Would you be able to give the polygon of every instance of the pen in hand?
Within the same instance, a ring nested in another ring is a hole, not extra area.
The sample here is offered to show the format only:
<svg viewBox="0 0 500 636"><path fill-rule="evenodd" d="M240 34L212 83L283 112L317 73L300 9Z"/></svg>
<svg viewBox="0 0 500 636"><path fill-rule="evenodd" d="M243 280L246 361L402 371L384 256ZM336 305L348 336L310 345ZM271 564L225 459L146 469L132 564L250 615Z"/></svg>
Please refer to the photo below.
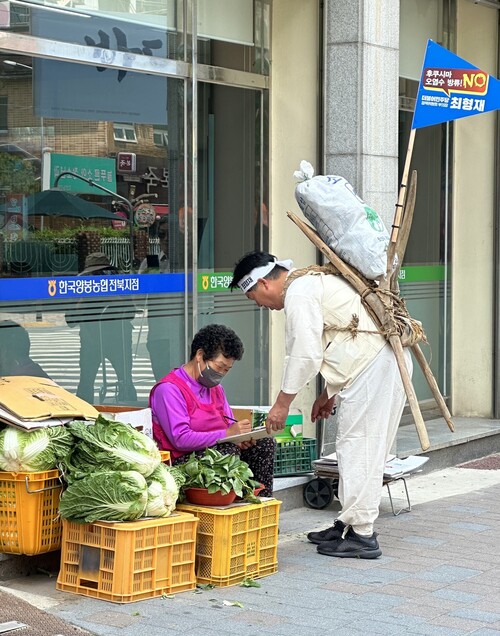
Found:
<svg viewBox="0 0 500 636"><path fill-rule="evenodd" d="M229 416L225 415L223 415L224 418L229 421L233 422L237 422L238 420Z"/></svg>

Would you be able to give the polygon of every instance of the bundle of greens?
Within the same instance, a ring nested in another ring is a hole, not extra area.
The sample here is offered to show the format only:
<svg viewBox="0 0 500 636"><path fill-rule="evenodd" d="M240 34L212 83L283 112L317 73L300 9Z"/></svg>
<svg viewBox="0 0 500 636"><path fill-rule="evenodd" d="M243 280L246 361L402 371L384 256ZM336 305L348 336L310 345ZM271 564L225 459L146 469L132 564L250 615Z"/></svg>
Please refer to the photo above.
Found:
<svg viewBox="0 0 500 636"><path fill-rule="evenodd" d="M253 490L261 485L253 479L253 473L248 464L236 455L226 455L213 448L207 448L202 456L198 457L193 452L187 462L178 466L185 478L183 490L191 487L198 488L206 488L209 494L220 491L223 495L235 490L237 496L253 503L260 503Z"/></svg>
<svg viewBox="0 0 500 636"><path fill-rule="evenodd" d="M9 426L0 431L0 470L15 472L41 472L58 468L59 464L65 459L73 444L73 437L67 428L63 426L49 427L25 431Z"/></svg>

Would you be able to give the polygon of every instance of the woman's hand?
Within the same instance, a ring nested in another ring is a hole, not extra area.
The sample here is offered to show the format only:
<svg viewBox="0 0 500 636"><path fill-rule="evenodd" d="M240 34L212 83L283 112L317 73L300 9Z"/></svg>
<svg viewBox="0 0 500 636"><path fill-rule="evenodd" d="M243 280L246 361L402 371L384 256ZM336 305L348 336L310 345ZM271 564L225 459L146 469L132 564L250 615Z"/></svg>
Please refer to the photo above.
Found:
<svg viewBox="0 0 500 636"><path fill-rule="evenodd" d="M242 450L245 450L253 446L257 443L257 440L256 440L252 438L252 439L242 442L236 445Z"/></svg>
<svg viewBox="0 0 500 636"><path fill-rule="evenodd" d="M226 429L226 437L237 435L244 433L247 433L251 431L252 427L251 423L249 419L245 419L240 421L236 422Z"/></svg>
<svg viewBox="0 0 500 636"><path fill-rule="evenodd" d="M314 422L319 419L324 419L330 416L334 410L335 404L335 395L330 398L329 399L325 388L321 394L315 401L312 407L311 414L311 421Z"/></svg>

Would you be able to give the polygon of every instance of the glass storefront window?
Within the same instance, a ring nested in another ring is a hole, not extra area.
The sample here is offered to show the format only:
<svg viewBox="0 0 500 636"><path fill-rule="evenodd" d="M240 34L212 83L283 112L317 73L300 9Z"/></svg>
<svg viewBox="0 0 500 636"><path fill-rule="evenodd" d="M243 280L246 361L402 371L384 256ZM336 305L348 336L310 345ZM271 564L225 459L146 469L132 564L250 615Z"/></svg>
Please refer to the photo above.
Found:
<svg viewBox="0 0 500 636"><path fill-rule="evenodd" d="M26 7L23 3L11 4L10 21L0 32L27 34L19 50L0 53L0 337L13 343L0 361L0 373L19 373L22 368L46 375L90 402L145 405L152 385L172 368L185 362L193 332L204 324L218 322L232 326L244 340L246 353L226 388L233 404L267 403L266 317L223 287L235 261L243 252L265 244L267 201L268 95L246 72L261 69L269 47L269 2L251 2L252 15L259 15L250 30L256 44L233 41L231 45L249 48L237 79L221 73L214 82L195 82L188 64L159 68L152 57L189 60L189 28L177 32L179 11L188 16L192 2L134 2L134 16L128 2L80 3L72 14L57 5ZM205 37L199 41L199 50L209 51L209 64L215 64L213 52L221 41ZM128 50L144 58L142 72L123 64ZM223 71L233 68L224 54L217 59ZM93 61L85 47L73 48L74 43L100 50ZM205 288L205 272L216 287ZM164 20L152 20L163 11Z"/></svg>
<svg viewBox="0 0 500 636"><path fill-rule="evenodd" d="M442 393L446 396L449 383L449 286L450 268L451 196L452 188L450 164L452 142L451 125L444 125L418 129L415 138L410 171L417 170L417 194L411 232L400 276L401 295L405 298L411 315L423 322L430 346L423 348ZM400 79L399 149L400 171L401 176L407 151L418 81ZM413 380L419 399L426 400L432 397L426 381L419 368L415 368Z"/></svg>

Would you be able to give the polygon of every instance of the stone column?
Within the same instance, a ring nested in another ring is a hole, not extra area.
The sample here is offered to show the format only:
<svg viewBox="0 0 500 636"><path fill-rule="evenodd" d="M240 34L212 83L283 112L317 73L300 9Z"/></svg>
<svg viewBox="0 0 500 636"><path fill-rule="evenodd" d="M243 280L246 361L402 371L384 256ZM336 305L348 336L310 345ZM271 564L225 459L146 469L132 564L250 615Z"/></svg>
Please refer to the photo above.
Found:
<svg viewBox="0 0 500 636"><path fill-rule="evenodd" d="M398 118L399 58L399 0L325 0L324 65L324 174L339 174L351 182L357 193L381 216L389 230L393 219L398 192ZM332 417L324 425L324 455L333 452L336 429L336 417Z"/></svg>
<svg viewBox="0 0 500 636"><path fill-rule="evenodd" d="M398 182L398 83L399 61L399 0L325 0L324 114L325 130L324 141L325 173L342 175L351 183L357 192L383 219L389 227L392 222L397 198Z"/></svg>

